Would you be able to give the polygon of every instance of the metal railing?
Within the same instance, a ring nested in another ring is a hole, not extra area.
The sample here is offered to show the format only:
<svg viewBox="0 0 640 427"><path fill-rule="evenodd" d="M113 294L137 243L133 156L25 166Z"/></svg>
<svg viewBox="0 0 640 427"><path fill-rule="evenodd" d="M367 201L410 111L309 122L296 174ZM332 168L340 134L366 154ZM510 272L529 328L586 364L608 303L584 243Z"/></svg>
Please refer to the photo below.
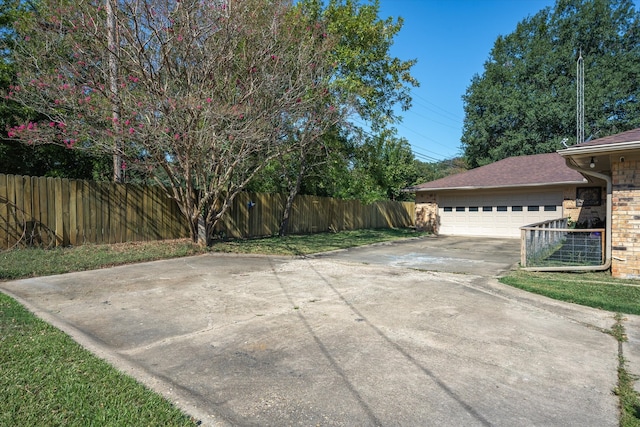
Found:
<svg viewBox="0 0 640 427"><path fill-rule="evenodd" d="M551 268L556 267L560 268L571 267L599 266L605 263L605 228L581 229L569 228L567 217L529 225L521 228L521 266L529 268L534 267Z"/></svg>

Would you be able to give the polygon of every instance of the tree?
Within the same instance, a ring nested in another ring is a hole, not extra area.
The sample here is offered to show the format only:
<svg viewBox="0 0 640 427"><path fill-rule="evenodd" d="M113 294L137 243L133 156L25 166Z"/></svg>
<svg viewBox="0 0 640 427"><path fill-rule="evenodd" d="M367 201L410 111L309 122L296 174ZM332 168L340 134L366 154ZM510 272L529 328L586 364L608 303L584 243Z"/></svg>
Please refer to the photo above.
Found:
<svg viewBox="0 0 640 427"><path fill-rule="evenodd" d="M581 51L585 65L585 134L600 137L640 126L640 15L630 0L558 0L554 8L547 8L519 23L515 31L507 36L498 37L485 65L483 74L474 76L463 98L465 105L465 119L462 140L469 165L475 167L515 155L524 155L555 151L562 148L560 141L567 137L570 143L576 141L576 61Z"/></svg>
<svg viewBox="0 0 640 427"><path fill-rule="evenodd" d="M315 141L326 129L343 119L340 99L330 95L329 81L335 71L328 59L335 44L320 22L309 23L285 0L245 0L228 3L215 0L137 0L119 1L114 8L118 45L112 47L107 41L106 15L102 4L86 0L70 3L65 0L43 0L41 8L18 26L20 37L14 57L20 72L17 84L11 86L8 96L47 117L46 121L24 123L11 129L10 136L30 144L57 143L70 149L112 153L115 146L129 169L143 171L156 180L177 203L188 222L192 240L209 241L216 225L236 196L258 172L273 159L296 148L296 143ZM110 87L109 56L117 58L117 92Z"/></svg>
<svg viewBox="0 0 640 427"><path fill-rule="evenodd" d="M329 60L336 65L331 81L331 94L335 97L334 104L341 104L347 110L369 124L373 132L384 132L387 127L399 121L396 109L405 110L411 106L410 88L419 84L410 72L416 60L403 61L390 55L389 51L395 37L402 27L402 19L379 19L379 1L375 0L363 5L356 0L330 0L325 6L322 0L306 0L298 2L297 7L303 16L311 22L322 22L326 32L338 41L329 54ZM280 228L280 235L284 235L294 198L304 186L305 175L323 164L327 169L336 164L335 153L342 150L330 144L347 140L330 137L321 144L298 144L295 157L279 158L281 181L288 197Z"/></svg>
<svg viewBox="0 0 640 427"><path fill-rule="evenodd" d="M411 197L401 191L415 181L417 175L412 151L406 139L397 137L395 129L388 129L377 134L359 133L364 142L355 144L354 153L350 161L350 178L340 190L339 197L344 198L357 198L367 203L379 200L406 200Z"/></svg>
<svg viewBox="0 0 640 427"><path fill-rule="evenodd" d="M463 158L459 157L455 158L436 162L423 162L416 160L415 165L417 177L413 184L416 185L432 181L466 171L468 168Z"/></svg>
<svg viewBox="0 0 640 427"><path fill-rule="evenodd" d="M0 172L7 174L42 176L52 176L81 179L102 179L101 175L104 159L78 151L71 151L58 146L28 146L7 138L7 129L16 125L20 122L36 119L37 113L10 99L0 97ZM13 23L26 13L34 11L35 3L26 3L19 0L13 0L4 2L5 7L0 12L0 91L6 90L15 83L16 77L15 65L12 60L12 53L16 40L16 34L13 28Z"/></svg>

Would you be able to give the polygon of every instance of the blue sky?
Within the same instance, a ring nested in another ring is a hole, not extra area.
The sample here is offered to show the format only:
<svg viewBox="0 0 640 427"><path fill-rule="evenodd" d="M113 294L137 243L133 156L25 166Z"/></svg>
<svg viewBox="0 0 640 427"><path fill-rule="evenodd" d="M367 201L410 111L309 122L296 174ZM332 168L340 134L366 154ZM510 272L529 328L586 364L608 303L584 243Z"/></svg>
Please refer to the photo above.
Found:
<svg viewBox="0 0 640 427"><path fill-rule="evenodd" d="M549 6L553 7L556 0L380 0L380 18L393 17L403 17L404 26L396 38L390 54L404 60L418 59L412 73L420 83L420 87L412 90L413 106L410 110L402 113L403 121L397 127L399 135L409 141L418 160L430 162L452 158L462 153L460 141L464 116L462 97L475 74L482 74L483 66L498 36L512 33L519 22Z"/></svg>

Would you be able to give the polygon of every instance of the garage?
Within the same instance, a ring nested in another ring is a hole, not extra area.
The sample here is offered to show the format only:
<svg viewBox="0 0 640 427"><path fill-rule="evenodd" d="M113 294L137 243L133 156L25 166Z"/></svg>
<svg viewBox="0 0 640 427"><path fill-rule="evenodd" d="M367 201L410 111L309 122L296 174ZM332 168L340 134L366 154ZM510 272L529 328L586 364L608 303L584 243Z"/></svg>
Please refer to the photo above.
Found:
<svg viewBox="0 0 640 427"><path fill-rule="evenodd" d="M438 212L441 222L439 233L445 235L459 235L520 238L519 227L551 219L563 218L562 203L562 192L533 192L527 193L520 191L516 193L495 191L486 193L476 191L459 194L442 194L437 196Z"/></svg>
<svg viewBox="0 0 640 427"><path fill-rule="evenodd" d="M576 220L576 188L591 184L577 171L567 166L563 158L557 152L527 156L511 157L497 162L415 186L405 191L416 193L416 226L421 229L444 235L454 235L520 238L520 227L552 219L562 218L573 215Z"/></svg>

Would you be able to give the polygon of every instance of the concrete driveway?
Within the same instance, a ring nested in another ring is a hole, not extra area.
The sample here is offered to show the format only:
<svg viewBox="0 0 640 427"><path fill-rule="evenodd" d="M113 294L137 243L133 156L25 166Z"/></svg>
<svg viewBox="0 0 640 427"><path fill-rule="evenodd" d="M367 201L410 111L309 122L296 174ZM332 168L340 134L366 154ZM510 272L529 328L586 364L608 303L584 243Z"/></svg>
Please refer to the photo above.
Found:
<svg viewBox="0 0 640 427"><path fill-rule="evenodd" d="M611 313L557 302L499 285L494 277L518 262L519 242L511 240L427 238L300 258L253 256L207 255L47 277L0 283L0 288L97 354L156 390L207 425L276 426L453 426L521 426L532 425L618 426L617 398L612 393L617 381L618 343L604 331L615 323Z"/></svg>

